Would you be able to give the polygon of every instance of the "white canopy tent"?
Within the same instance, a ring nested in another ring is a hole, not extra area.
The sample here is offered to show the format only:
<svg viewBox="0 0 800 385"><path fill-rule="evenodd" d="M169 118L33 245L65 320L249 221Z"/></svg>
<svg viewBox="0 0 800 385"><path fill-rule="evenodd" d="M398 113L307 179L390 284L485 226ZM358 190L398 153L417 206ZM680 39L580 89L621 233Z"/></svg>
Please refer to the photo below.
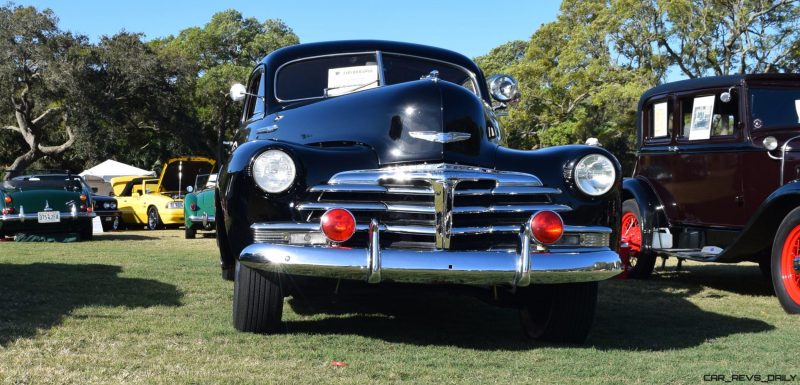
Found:
<svg viewBox="0 0 800 385"><path fill-rule="evenodd" d="M108 195L111 190L109 182L113 178L119 176L150 176L155 177L157 173L145 170L110 159L99 164L78 174L83 177L91 187L96 188L98 194Z"/></svg>

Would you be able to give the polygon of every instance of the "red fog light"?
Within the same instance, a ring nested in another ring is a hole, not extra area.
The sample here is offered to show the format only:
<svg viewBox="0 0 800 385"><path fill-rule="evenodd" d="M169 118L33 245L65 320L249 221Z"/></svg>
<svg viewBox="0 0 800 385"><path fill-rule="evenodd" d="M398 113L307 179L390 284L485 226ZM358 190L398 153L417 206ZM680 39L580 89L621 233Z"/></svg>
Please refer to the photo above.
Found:
<svg viewBox="0 0 800 385"><path fill-rule="evenodd" d="M563 220L558 214L552 211L540 211L532 216L530 223L531 236L538 242L544 244L552 244L557 242L561 237L563 233Z"/></svg>
<svg viewBox="0 0 800 385"><path fill-rule="evenodd" d="M356 227L356 222L354 216L347 209L335 208L327 211L321 216L321 227L323 232L329 240L336 242L344 242L351 238L355 231Z"/></svg>

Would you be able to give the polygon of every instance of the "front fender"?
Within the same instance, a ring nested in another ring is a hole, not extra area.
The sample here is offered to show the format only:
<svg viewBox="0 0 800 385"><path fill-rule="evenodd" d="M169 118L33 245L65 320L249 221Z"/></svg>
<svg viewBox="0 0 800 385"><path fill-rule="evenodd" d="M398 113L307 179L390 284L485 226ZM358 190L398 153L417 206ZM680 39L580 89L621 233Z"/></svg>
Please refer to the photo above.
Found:
<svg viewBox="0 0 800 385"><path fill-rule="evenodd" d="M216 213L217 222L221 220L225 233L217 235L225 237L230 251L228 258L222 253L224 266L231 266L235 262L227 259L236 258L244 247L252 243L251 224L258 221L283 221L300 220L292 216L298 215L292 208L296 202L303 198L309 186L325 183L338 171L379 167L378 158L372 149L363 145L346 145L339 147L323 147L309 146L277 141L265 140L245 143L237 148L226 167L220 170L216 195L221 212ZM277 148L288 153L296 163L297 175L295 185L285 192L277 194L269 194L264 192L256 185L249 174L249 167L254 158L264 151Z"/></svg>

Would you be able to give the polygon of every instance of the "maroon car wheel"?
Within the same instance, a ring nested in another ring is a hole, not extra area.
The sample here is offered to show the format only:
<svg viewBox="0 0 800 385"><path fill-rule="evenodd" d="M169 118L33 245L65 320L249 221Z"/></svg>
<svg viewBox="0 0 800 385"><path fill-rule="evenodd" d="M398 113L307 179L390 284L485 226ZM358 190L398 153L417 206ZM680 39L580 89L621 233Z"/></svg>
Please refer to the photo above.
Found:
<svg viewBox="0 0 800 385"><path fill-rule="evenodd" d="M796 314L800 313L800 207L789 213L781 224L777 232L772 251L772 280L775 293L786 312Z"/></svg>
<svg viewBox="0 0 800 385"><path fill-rule="evenodd" d="M621 245L620 252L627 277L640 279L647 278L651 275L655 262L655 257L651 252L643 251L642 244L642 225L640 212L637 204L635 200L631 199L623 202L623 213L620 232L620 241Z"/></svg>

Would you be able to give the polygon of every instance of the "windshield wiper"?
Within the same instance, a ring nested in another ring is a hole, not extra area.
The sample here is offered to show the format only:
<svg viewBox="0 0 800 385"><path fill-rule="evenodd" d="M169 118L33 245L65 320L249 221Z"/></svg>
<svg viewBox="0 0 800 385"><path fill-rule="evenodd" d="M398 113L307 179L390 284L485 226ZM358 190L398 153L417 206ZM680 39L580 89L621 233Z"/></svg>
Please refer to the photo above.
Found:
<svg viewBox="0 0 800 385"><path fill-rule="evenodd" d="M330 97L329 93L330 91L339 89L353 87L357 87L348 91L350 92L354 92L373 84L378 83L378 80L374 80L367 83L360 85L349 85L336 87L326 88L324 90L324 97ZM332 95L335 96L340 96L338 95Z"/></svg>

